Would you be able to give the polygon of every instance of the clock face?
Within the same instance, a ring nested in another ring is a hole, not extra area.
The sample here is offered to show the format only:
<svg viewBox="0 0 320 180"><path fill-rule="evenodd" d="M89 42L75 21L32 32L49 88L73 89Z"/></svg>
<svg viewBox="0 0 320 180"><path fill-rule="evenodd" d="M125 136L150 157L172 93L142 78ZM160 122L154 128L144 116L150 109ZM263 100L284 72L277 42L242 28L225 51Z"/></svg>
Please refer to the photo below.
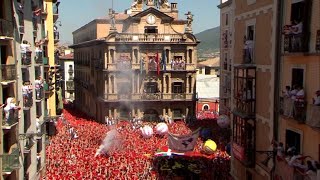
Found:
<svg viewBox="0 0 320 180"><path fill-rule="evenodd" d="M148 14L147 20L146 20L148 24L155 24L156 20L156 17L154 15L150 14L149 16Z"/></svg>

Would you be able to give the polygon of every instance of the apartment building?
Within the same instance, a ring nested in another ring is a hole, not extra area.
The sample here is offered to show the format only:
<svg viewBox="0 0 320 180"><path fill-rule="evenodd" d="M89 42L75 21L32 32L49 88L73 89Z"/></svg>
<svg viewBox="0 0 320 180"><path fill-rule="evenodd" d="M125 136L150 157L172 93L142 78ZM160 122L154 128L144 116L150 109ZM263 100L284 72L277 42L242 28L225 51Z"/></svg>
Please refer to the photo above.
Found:
<svg viewBox="0 0 320 180"><path fill-rule="evenodd" d="M221 10L221 80L221 114L230 115L232 122L232 153L231 174L236 179L272 179L272 158L273 152L272 141L274 138L274 90L276 85L275 76L277 21L277 2L272 0L252 0L238 1L228 0L223 2L218 6Z"/></svg>
<svg viewBox="0 0 320 180"><path fill-rule="evenodd" d="M47 83L45 83L41 80L46 74L45 66L48 66L48 49L54 48L54 44L50 44L50 42L56 43L53 36L53 25L51 25L51 38L48 33L50 26L47 21L48 17L54 16L52 11L48 10L55 2L38 0L29 1L17 0L2 0L0 3L0 34L1 56L1 104L3 104L1 110L1 125L2 129L0 134L1 140L0 152L1 156L1 179L39 179L45 172L45 160L46 122L49 118L46 113L47 107L44 91ZM54 57L52 50L52 58Z"/></svg>
<svg viewBox="0 0 320 180"><path fill-rule="evenodd" d="M218 7L220 10L220 38L221 36L220 44L220 89L219 91L220 95L219 110L219 114L221 114L228 115L230 119L231 107L231 74L232 68L231 70L232 64L231 66L232 59L231 61L232 53L232 35L233 29L232 31L233 26L232 22L233 18L232 0L222 0L220 5Z"/></svg>
<svg viewBox="0 0 320 180"><path fill-rule="evenodd" d="M294 147L296 153L300 154L304 157L303 160L305 165L307 160L313 160L320 161L320 110L320 106L314 104L313 100L317 95L316 93L320 88L320 2L316 0L283 0L282 16L280 16L282 23L282 33L280 41L281 45L280 90L279 94L281 101L280 108L278 141L289 147ZM285 179L304 179L304 172L291 166L285 161L278 159L276 165L276 176ZM303 95L297 98L288 98L285 93L287 85L293 90L298 87L304 91ZM300 32L293 34L288 31L289 26L302 24Z"/></svg>
<svg viewBox="0 0 320 180"><path fill-rule="evenodd" d="M95 19L77 30L73 32L74 44L71 46L74 50L75 76L75 105L100 121L104 121L105 116L119 117L125 119L133 115L143 117L150 120L156 120L161 115L167 115L175 119L180 119L184 116L195 115L196 98L195 94L197 58L197 46L198 42L192 32L192 26L193 16L190 12L186 13L186 20L178 17L177 3L170 4L165 2L155 5L153 0L149 0L145 2L135 1L125 13L116 13L110 9L108 18Z"/></svg>

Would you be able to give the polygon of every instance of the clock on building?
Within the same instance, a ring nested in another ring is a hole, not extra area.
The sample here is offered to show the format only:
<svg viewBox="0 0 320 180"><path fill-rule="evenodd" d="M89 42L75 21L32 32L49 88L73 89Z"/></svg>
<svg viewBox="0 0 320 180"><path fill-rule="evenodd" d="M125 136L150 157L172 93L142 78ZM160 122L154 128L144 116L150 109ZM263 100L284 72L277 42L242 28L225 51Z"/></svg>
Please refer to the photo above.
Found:
<svg viewBox="0 0 320 180"><path fill-rule="evenodd" d="M154 15L150 14L149 16L148 14L147 20L146 18L147 23L152 25L153 23L154 25L156 21L156 17Z"/></svg>

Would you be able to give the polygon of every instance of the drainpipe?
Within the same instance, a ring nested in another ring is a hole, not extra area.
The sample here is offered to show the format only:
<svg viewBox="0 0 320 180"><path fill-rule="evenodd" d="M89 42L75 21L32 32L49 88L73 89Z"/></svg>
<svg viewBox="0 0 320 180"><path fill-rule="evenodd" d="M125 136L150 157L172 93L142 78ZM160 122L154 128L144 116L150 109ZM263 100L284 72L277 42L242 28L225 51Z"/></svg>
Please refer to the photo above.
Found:
<svg viewBox="0 0 320 180"><path fill-rule="evenodd" d="M282 33L283 21L284 3L282 0L278 0L280 1L277 1L277 12L276 16L279 18L277 18L276 27L276 36L275 57L275 72L274 77L275 75L274 84L274 103L273 120L274 118L273 127L273 136L277 142L278 140L279 121L280 105L280 91L281 73L282 53ZM274 179L274 175L273 177L275 171L276 159L275 154L273 158L274 166L271 173L272 177L271 179Z"/></svg>

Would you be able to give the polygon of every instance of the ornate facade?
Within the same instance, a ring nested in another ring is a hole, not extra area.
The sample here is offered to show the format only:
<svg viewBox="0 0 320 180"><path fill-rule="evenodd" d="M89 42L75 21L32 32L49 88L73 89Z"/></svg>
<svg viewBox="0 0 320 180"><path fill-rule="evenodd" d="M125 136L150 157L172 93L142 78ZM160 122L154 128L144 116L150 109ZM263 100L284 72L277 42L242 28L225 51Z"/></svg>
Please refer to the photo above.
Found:
<svg viewBox="0 0 320 180"><path fill-rule="evenodd" d="M103 121L106 116L118 117L125 119L131 116L142 116L151 120L156 119L161 115L168 115L176 119L180 119L185 116L193 116L195 112L196 93L195 89L197 57L197 47L198 41L192 33L192 26L193 15L188 11L186 20L179 19L178 14L177 3L160 2L148 1L144 3L138 0L124 13L116 13L109 9L109 18L96 19L72 33L75 44L71 46L74 50L75 75L74 79L75 85L75 105L99 121Z"/></svg>

